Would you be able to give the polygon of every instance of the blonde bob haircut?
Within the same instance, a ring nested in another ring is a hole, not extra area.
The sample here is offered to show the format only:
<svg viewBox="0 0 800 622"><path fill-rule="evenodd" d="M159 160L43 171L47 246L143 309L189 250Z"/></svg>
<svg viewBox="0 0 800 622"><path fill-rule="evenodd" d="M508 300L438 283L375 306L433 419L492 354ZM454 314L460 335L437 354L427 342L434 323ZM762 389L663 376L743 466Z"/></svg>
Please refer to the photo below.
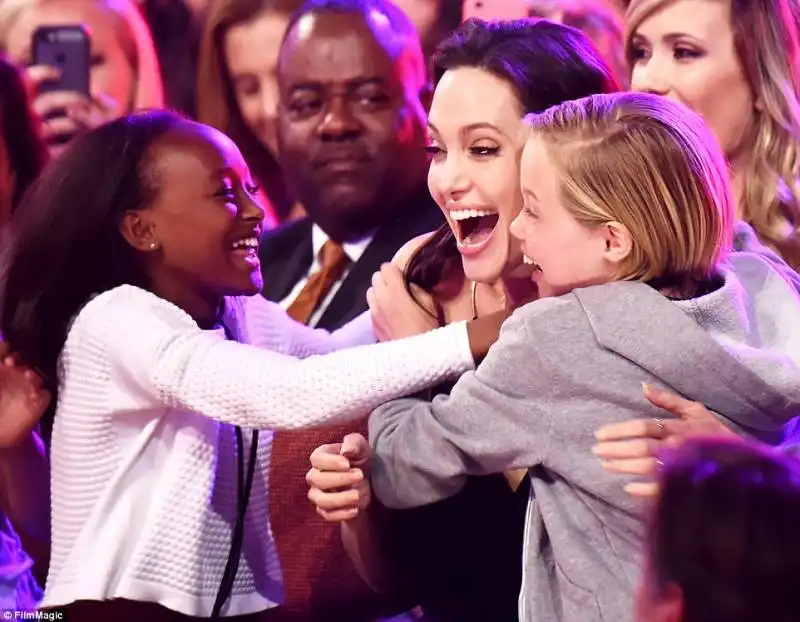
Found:
<svg viewBox="0 0 800 622"><path fill-rule="evenodd" d="M682 105L658 96L642 93L619 93L594 96L561 104L541 113L525 117L534 137L542 140L551 161L560 173L562 198L567 209L583 226L596 227L618 222L630 233L631 249L615 277L621 280L641 280L665 288L683 288L709 277L731 247L734 216L734 205L726 160L711 131L699 116Z"/></svg>
<svg viewBox="0 0 800 622"><path fill-rule="evenodd" d="M742 178L742 196L738 197L740 217L751 224L761 240L782 255L793 268L800 269L800 190L797 183L800 170L800 45L798 38L798 9L796 0L704 0L710 2L729 2L735 51L756 101L754 136L737 172ZM629 64L632 58L632 39L647 17L675 0L631 0L626 13L625 49Z"/></svg>

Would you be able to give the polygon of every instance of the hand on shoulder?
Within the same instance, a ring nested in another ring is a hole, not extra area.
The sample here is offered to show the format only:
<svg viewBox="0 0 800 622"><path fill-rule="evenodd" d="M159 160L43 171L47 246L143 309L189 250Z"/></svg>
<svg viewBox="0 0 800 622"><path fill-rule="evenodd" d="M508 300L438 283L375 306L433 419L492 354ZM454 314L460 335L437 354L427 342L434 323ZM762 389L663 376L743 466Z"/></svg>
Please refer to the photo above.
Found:
<svg viewBox="0 0 800 622"><path fill-rule="evenodd" d="M375 335L382 341L398 339L423 333L438 327L436 305L431 295L415 285L406 288L404 271L414 252L434 234L429 233L417 237L406 243L396 254L391 263L386 263L373 276L371 288L367 291L367 300L372 317Z"/></svg>

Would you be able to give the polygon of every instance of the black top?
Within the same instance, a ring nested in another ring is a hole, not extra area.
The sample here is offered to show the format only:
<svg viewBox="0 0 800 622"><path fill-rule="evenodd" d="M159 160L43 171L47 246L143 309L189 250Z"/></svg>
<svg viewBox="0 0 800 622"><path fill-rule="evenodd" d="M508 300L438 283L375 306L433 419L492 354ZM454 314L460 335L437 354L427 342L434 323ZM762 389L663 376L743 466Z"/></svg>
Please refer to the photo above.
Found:
<svg viewBox="0 0 800 622"><path fill-rule="evenodd" d="M530 487L527 477L515 492L503 474L469 478L465 487L452 497L430 505L408 510L385 511L389 519L382 534L388 541L386 545L395 563L402 568L409 599L421 606L427 616L438 622L518 622L518 601L522 580L524 526ZM437 394L448 393L452 385L438 388Z"/></svg>

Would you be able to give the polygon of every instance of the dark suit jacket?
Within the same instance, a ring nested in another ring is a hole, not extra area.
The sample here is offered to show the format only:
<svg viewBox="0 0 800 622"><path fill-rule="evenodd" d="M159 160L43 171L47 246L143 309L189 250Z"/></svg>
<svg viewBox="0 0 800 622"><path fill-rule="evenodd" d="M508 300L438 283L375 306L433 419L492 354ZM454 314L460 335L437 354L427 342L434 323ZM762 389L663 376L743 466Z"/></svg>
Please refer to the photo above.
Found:
<svg viewBox="0 0 800 622"><path fill-rule="evenodd" d="M337 329L367 310L366 293L371 284L371 276L384 263L390 261L398 250L410 239L436 229L444 222L442 214L429 195L426 188L409 200L408 206L394 220L379 228L370 244L348 274L316 326L330 331ZM294 286L304 277L312 263L312 222L309 217L287 224L266 233L262 241L260 253L261 266L264 282L262 293L267 299L278 302L288 296Z"/></svg>

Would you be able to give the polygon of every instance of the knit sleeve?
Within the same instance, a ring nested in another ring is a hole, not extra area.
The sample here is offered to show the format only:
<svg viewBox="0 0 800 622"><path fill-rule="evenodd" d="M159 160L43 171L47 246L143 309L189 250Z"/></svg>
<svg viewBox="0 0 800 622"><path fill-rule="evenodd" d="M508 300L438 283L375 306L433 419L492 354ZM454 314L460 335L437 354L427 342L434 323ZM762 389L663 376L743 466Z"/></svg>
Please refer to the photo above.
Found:
<svg viewBox="0 0 800 622"><path fill-rule="evenodd" d="M315 354L323 354L337 350L376 342L372 327L371 315L366 312L334 332L313 328L296 322L290 318L280 306L259 296L253 296L243 302L244 319L243 323L246 328L247 343L302 359Z"/></svg>
<svg viewBox="0 0 800 622"><path fill-rule="evenodd" d="M90 302L79 315L69 337L79 341L101 340L102 349L119 376L151 401L196 412L220 421L251 428L292 429L327 424L364 416L383 402L417 391L458 375L474 367L464 322L406 340L356 347L323 355L309 353L304 360L269 350L268 338L258 348L226 340L217 333L202 330L180 309L142 290L128 287L109 291ZM283 331L252 326L248 329L268 334ZM335 338L336 347L347 347L341 338ZM328 347L317 337L320 349Z"/></svg>

